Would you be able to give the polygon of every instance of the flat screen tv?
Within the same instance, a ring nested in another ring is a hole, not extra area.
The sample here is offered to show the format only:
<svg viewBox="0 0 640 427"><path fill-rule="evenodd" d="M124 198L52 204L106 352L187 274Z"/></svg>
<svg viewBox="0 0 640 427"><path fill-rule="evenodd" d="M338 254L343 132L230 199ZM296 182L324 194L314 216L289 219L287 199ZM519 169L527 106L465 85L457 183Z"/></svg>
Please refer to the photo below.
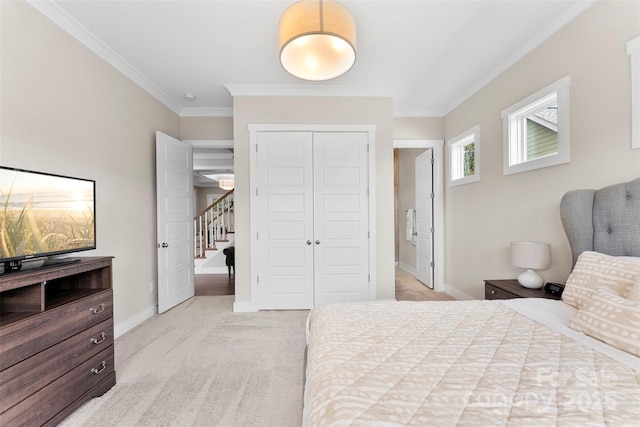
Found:
<svg viewBox="0 0 640 427"><path fill-rule="evenodd" d="M67 254L96 248L95 199L95 181L91 180L0 166L0 268L0 273L20 270L26 260L39 259L53 263Z"/></svg>

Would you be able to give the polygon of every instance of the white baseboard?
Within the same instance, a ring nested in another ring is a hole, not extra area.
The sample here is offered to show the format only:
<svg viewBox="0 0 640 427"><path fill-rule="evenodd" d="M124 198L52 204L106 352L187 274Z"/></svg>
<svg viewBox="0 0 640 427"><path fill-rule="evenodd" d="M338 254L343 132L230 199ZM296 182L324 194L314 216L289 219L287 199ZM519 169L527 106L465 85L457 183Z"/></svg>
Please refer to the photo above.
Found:
<svg viewBox="0 0 640 427"><path fill-rule="evenodd" d="M239 313L248 312L257 312L258 310L257 306L251 301L235 301L233 305L233 312Z"/></svg>
<svg viewBox="0 0 640 427"><path fill-rule="evenodd" d="M416 271L415 267L413 267L403 262L399 262L399 267L415 276L416 275Z"/></svg>
<svg viewBox="0 0 640 427"><path fill-rule="evenodd" d="M156 306L154 305L121 322L114 324L114 337L116 339L145 321L152 317L156 314L157 310Z"/></svg>
<svg viewBox="0 0 640 427"><path fill-rule="evenodd" d="M477 298L474 298L462 291L447 284L445 284L445 293L446 293L454 298L454 299L459 300L474 300Z"/></svg>

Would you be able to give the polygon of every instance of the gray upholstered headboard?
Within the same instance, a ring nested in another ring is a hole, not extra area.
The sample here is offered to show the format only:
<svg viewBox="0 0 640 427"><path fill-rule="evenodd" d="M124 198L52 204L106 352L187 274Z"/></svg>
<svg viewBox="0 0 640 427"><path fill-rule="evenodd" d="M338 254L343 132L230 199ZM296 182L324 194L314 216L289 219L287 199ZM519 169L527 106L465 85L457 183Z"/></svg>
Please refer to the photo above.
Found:
<svg viewBox="0 0 640 427"><path fill-rule="evenodd" d="M640 178L629 182L613 185L597 190L575 190L567 192L561 200L560 209L562 223L569 240L572 252L574 266L579 255L585 251L594 251L616 256L633 256L640 257Z"/></svg>

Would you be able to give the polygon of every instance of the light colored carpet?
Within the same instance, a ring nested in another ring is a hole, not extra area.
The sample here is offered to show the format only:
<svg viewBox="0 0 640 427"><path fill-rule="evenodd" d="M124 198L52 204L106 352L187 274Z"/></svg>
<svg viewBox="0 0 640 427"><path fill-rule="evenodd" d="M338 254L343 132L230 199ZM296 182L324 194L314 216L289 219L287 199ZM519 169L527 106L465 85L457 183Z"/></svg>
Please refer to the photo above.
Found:
<svg viewBox="0 0 640 427"><path fill-rule="evenodd" d="M297 426L301 425L303 382L303 365L305 342L304 327L308 311L270 311L254 313L232 313L233 296L198 296L176 307L164 314L155 316L116 340L115 347L117 384L106 394L85 404L63 422L61 426L229 426L236 427L285 426Z"/></svg>

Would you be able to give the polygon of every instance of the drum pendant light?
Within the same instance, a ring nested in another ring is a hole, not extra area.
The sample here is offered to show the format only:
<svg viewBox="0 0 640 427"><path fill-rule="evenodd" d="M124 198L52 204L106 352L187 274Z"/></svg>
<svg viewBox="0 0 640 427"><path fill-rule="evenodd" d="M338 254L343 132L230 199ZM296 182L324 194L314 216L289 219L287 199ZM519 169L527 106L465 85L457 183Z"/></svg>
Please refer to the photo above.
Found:
<svg viewBox="0 0 640 427"><path fill-rule="evenodd" d="M303 0L292 5L283 14L280 21L280 33L279 42L281 63L284 69L292 75L301 79L315 81L329 80L340 76L347 72L355 64L356 50L356 34L355 23L349 10L341 4L331 0Z"/></svg>

